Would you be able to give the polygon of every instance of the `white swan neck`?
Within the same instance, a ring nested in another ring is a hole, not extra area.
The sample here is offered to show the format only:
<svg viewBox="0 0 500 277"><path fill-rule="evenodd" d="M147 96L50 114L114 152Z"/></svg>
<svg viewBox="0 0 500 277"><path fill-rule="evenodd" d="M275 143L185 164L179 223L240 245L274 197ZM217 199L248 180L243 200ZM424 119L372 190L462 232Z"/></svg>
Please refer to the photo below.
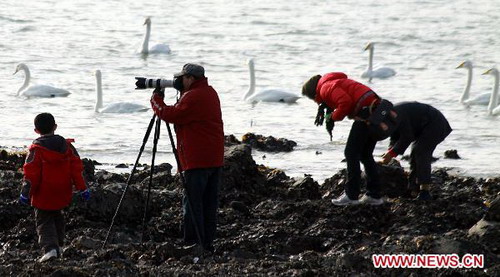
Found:
<svg viewBox="0 0 500 277"><path fill-rule="evenodd" d="M495 109L498 105L498 94L500 77L498 71L495 71L494 74L494 85L492 94L491 94L489 103L488 108L488 112L491 116L493 109Z"/></svg>
<svg viewBox="0 0 500 277"><path fill-rule="evenodd" d="M468 67L468 73L467 82L460 100L461 103L463 103L470 98L470 90L472 81L473 71L472 67Z"/></svg>
<svg viewBox="0 0 500 277"><path fill-rule="evenodd" d="M373 44L369 49L369 57L368 70L370 73L373 69L373 61L374 49Z"/></svg>
<svg viewBox="0 0 500 277"><path fill-rule="evenodd" d="M149 42L151 30L151 22L147 22L146 27L146 31L142 45L142 53L148 53L149 49Z"/></svg>
<svg viewBox="0 0 500 277"><path fill-rule="evenodd" d="M247 92L244 96L244 100L247 100L250 96L254 94L255 90L255 72L253 60L248 63L249 68L250 86Z"/></svg>
<svg viewBox="0 0 500 277"><path fill-rule="evenodd" d="M101 74L96 74L96 89L97 97L95 107L95 112L98 112L103 106L102 87L102 81Z"/></svg>
<svg viewBox="0 0 500 277"><path fill-rule="evenodd" d="M30 79L31 77L29 68L25 65L23 64L21 67L21 68L24 72L25 78L23 84L18 90L17 95L19 96L21 92L29 86Z"/></svg>

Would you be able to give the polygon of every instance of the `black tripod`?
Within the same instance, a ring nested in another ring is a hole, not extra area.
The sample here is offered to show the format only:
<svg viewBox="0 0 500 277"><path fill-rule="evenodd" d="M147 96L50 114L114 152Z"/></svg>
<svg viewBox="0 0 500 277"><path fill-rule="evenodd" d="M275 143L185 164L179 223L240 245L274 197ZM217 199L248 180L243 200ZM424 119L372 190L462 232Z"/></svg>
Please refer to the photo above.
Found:
<svg viewBox="0 0 500 277"><path fill-rule="evenodd" d="M105 239L102 246L104 248L107 243L117 215L121 207L122 203L137 167L141 156L143 152L148 139L151 133L152 127L156 119L153 144L151 168L149 179L148 191L145 205L142 228L141 241L143 243L148 209L153 178L155 160L160 132L161 123L161 119L155 115L151 119L144 137L143 142L140 148L139 153L125 187L113 217ZM190 210L191 217L197 238L200 246L203 246L202 238L199 231L199 227L194 216L193 211L188 192L186 188L186 182L183 174L180 173L180 177L186 196L187 205ZM179 171L182 172L180 163L171 130L170 126L166 121L166 124L172 149L176 160Z"/></svg>

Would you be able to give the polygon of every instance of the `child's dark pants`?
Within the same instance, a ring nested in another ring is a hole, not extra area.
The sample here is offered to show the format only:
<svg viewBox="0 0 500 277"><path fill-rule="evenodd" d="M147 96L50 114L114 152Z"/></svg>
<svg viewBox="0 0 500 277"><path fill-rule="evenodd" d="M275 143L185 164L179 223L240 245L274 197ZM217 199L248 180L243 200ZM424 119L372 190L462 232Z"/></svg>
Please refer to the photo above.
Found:
<svg viewBox="0 0 500 277"><path fill-rule="evenodd" d="M52 249L56 249L59 253L59 248L63 246L65 233L65 227L64 216L62 210L56 210L52 211L48 210L42 210L35 208L35 218L36 226L38 237L38 241L43 250L46 252L50 251Z"/></svg>

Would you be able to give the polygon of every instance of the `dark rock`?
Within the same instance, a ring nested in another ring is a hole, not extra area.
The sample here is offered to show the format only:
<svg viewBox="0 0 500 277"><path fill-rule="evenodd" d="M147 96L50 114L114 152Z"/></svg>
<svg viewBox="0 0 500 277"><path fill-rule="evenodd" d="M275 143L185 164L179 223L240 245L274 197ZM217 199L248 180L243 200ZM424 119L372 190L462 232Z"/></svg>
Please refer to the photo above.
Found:
<svg viewBox="0 0 500 277"><path fill-rule="evenodd" d="M224 175L222 187L222 190L240 189L250 191L258 184L264 182L264 178L260 175L256 164L251 155L251 148L247 145L243 144L226 148L224 155L225 160L224 167Z"/></svg>
<svg viewBox="0 0 500 277"><path fill-rule="evenodd" d="M479 220L474 226L469 229L468 234L469 236L477 238L478 241L484 244L489 246L489 247L493 253L500 254L500 222L488 221L484 219Z"/></svg>
<svg viewBox="0 0 500 277"><path fill-rule="evenodd" d="M454 150L446 150L444 154L444 158L447 159L461 159L461 158L458 154L456 149L452 149Z"/></svg>
<svg viewBox="0 0 500 277"><path fill-rule="evenodd" d="M80 236L76 238L71 242L71 244L72 246L77 249L97 249L101 247L102 246L102 242L96 240L85 236Z"/></svg>
<svg viewBox="0 0 500 277"><path fill-rule="evenodd" d="M392 198L398 197L402 196L406 194L408 185L408 181L405 173L403 167L399 166L378 165L378 169L380 178L381 190L382 195Z"/></svg>
<svg viewBox="0 0 500 277"><path fill-rule="evenodd" d="M338 257L336 261L336 265L339 267L349 268L351 269L360 267L360 265L365 264L367 263L366 259L358 254L347 253L343 253L338 256Z"/></svg>
<svg viewBox="0 0 500 277"><path fill-rule="evenodd" d="M89 201L85 202L77 197L75 203L69 210L83 216L89 220L109 222L113 216L119 204L125 188L125 184L112 184L102 187L91 188L92 195ZM134 186L129 186L120 206L120 210L116 219L117 223L141 224L144 213L144 209L146 200L143 196L143 192ZM160 215L161 205L170 205L169 199L162 199L163 204L160 204L159 193L152 190L148 213L153 216Z"/></svg>
<svg viewBox="0 0 500 277"><path fill-rule="evenodd" d="M26 158L26 151L22 152L9 152L5 150L1 150L0 153L0 170L9 170L16 171L21 169L23 165Z"/></svg>
<svg viewBox="0 0 500 277"><path fill-rule="evenodd" d="M63 251L64 257L45 264L35 263L41 253L38 245L32 208L16 203L23 174L12 170L0 170L0 276L126 276L342 276L497 276L500 272L498 239L500 178L481 179L452 176L445 168L432 171L433 186L431 192L435 200L424 202L399 196L407 184L404 170L396 164L380 167L384 195L395 197L380 206L361 205L335 208L330 202L331 198L342 194L347 170L341 170L319 185L309 176L302 178L290 178L283 171L256 164L251 155L251 147L245 144L236 144L225 149L224 183L220 185L217 236L214 253L204 253L200 260L194 263L199 251L184 246L182 236L182 190L178 175L171 175L171 165L163 164L155 167L148 211L143 225L144 210L150 173L147 167L134 175L124 195L126 181L131 173L115 174L100 171L95 175L97 182L90 182L92 196L89 202L85 202L76 194L72 205L66 209L66 245ZM485 254L485 269L375 269L371 261L372 254L406 253L417 254L458 253ZM106 247L101 248L114 214L124 196Z"/></svg>
<svg viewBox="0 0 500 277"><path fill-rule="evenodd" d="M266 175L266 183L269 185L278 186L284 183L287 183L290 179L286 174L284 171L277 169L271 169Z"/></svg>
<svg viewBox="0 0 500 277"><path fill-rule="evenodd" d="M270 152L288 152L292 151L297 144L296 142L283 138L279 138L277 139L271 136L267 137L261 135L257 135L252 133L248 133L242 136L242 142L249 145L253 148L257 149L261 151Z"/></svg>
<svg viewBox="0 0 500 277"><path fill-rule="evenodd" d="M120 174L114 173L109 172L104 170L100 170L102 171L98 171L95 175L95 178L98 183L102 185L106 184L115 183L126 183L127 179L126 177Z"/></svg>
<svg viewBox="0 0 500 277"><path fill-rule="evenodd" d="M84 168L84 174L85 180L90 181L95 181L95 161L91 160L87 158L83 158L82 161Z"/></svg>
<svg viewBox="0 0 500 277"><path fill-rule="evenodd" d="M250 210L243 202L237 201L232 201L230 204L231 208L232 208L237 211L241 212L242 214L247 215L247 216L251 214Z"/></svg>
<svg viewBox="0 0 500 277"><path fill-rule="evenodd" d="M288 193L288 197L293 198L304 199L320 199L321 195L319 190L319 186L317 182L315 181L310 177L304 177L306 178L301 178L294 182L290 188L289 189Z"/></svg>
<svg viewBox="0 0 500 277"><path fill-rule="evenodd" d="M123 163L121 163L117 165L116 164L115 168L129 168L129 166Z"/></svg>
<svg viewBox="0 0 500 277"><path fill-rule="evenodd" d="M241 143L235 136L231 134L232 135L225 135L224 138L224 145L227 146L231 146L241 144Z"/></svg>
<svg viewBox="0 0 500 277"><path fill-rule="evenodd" d="M497 196L489 205L488 210L484 218L486 220L490 221L499 222L500 224L500 196Z"/></svg>
<svg viewBox="0 0 500 277"><path fill-rule="evenodd" d="M381 187L381 195L391 198L402 196L406 194L408 183L407 178L403 168L399 166L382 165L378 164L378 169ZM342 170L330 178L327 178L321 188L321 192L323 193L323 197L339 196L343 191L343 187L347 177L347 170ZM363 182L366 183L364 173L363 175Z"/></svg>

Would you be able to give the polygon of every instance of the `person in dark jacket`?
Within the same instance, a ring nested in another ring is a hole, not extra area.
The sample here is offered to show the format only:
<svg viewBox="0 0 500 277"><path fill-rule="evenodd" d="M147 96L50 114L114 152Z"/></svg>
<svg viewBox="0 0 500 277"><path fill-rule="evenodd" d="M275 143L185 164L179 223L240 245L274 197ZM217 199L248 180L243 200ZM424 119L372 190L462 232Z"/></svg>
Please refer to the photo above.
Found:
<svg viewBox="0 0 500 277"><path fill-rule="evenodd" d="M417 102L403 102L395 105L394 108L401 117L401 122L399 126L391 136L389 149L383 156L382 163L387 163L396 156L404 154L405 150L413 143L410 159L409 189L413 197L418 195L418 199L425 200L430 200L431 196L429 191L431 182L431 169L432 155L437 145L440 143L451 133L452 129L444 115L438 110L430 105Z"/></svg>
<svg viewBox="0 0 500 277"><path fill-rule="evenodd" d="M200 65L188 63L184 65L182 71L174 76L182 79L181 97L175 105L165 105L162 95L155 93L151 99L151 105L154 112L163 120L174 124L177 137L177 146L180 163L179 172L184 172L186 189L183 201L184 215L184 240L186 244L200 243L206 251L214 252L213 243L216 232L218 197L218 189L220 185L224 155L224 141L223 124L220 103L217 92L208 83L204 68ZM197 238L196 230L198 230L201 238ZM193 217L196 225L193 225Z"/></svg>
<svg viewBox="0 0 500 277"><path fill-rule="evenodd" d="M345 192L339 198L331 200L334 205L350 205L362 203L374 205L379 205L383 203L380 193L380 188L379 177L376 164L373 157L373 153L377 140L371 137L368 125L362 116L368 108L378 104L380 100L378 96L368 87L360 83L350 79L344 73L334 72L323 75L325 76L318 75L311 77L304 85L302 89L302 94L315 101L320 107L325 107L332 113L327 113L325 117L326 123L330 134L335 122L343 120L346 116L354 120L349 135L344 152L347 163L347 180L344 186ZM364 166L367 177L367 193L359 200L361 177L360 160ZM322 123L322 119L323 111L318 111L317 125Z"/></svg>
<svg viewBox="0 0 500 277"><path fill-rule="evenodd" d="M44 262L61 255L61 248L64 242L65 228L63 209L71 203L73 192L73 186L80 192L84 200L88 200L90 196L83 177L83 164L76 150L71 143L75 141L53 134L57 127L53 116L48 113L41 113L34 118L35 132L42 135L31 144L23 169L24 173L23 185L19 201L24 204L31 204L35 210L35 218L39 244L43 249L45 254L38 261Z"/></svg>

